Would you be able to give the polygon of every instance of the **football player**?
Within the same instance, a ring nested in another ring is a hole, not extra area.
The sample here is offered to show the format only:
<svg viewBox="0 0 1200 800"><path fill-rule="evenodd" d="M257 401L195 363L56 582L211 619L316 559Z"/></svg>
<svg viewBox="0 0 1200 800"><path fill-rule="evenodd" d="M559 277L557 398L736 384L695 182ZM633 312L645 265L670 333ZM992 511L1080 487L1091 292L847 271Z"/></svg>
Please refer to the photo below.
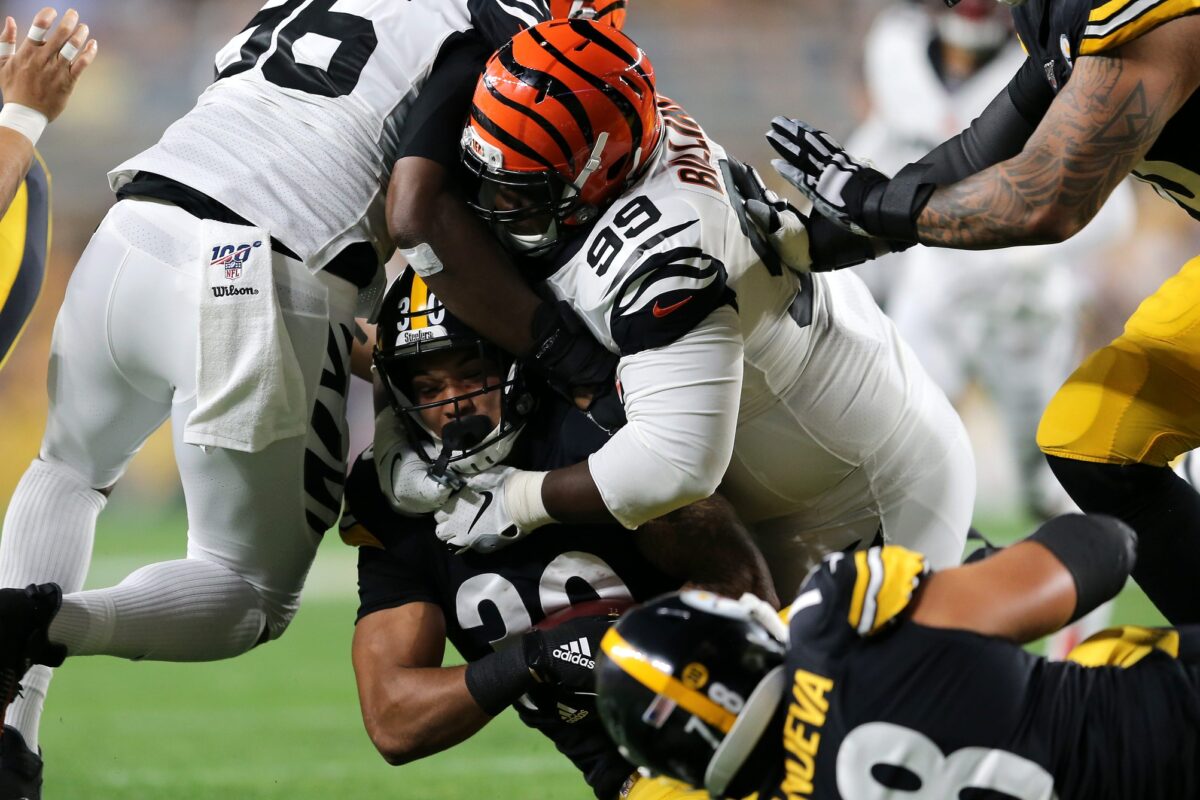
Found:
<svg viewBox="0 0 1200 800"><path fill-rule="evenodd" d="M400 764L455 746L511 704L526 723L544 733L580 769L599 799L614 800L632 771L601 729L592 700L592 672L601 636L612 620L598 604L617 608L678 588L683 582L765 595L774 603L766 565L726 506L709 501L647 526L631 536L619 528L598 536L591 526L562 525L491 555L450 551L436 538L432 513L417 505L392 506L380 485L423 478L403 464L412 455L436 465L445 485L497 463L539 469L572 463L603 444L608 436L570 403L530 381L523 367L450 315L417 275L408 269L388 291L378 325L377 386L390 402L380 412L379 428L398 427L405 453L368 451L357 460L346 484L347 511L341 522L343 540L359 548L359 611L352 650L364 721L373 743L389 763ZM442 667L447 640L468 661L466 666ZM628 797L650 798L650 784ZM575 612L582 616L544 627Z"/></svg>
<svg viewBox="0 0 1200 800"><path fill-rule="evenodd" d="M468 197L497 235L559 301L570 306L594 336L621 359L617 374L629 422L585 462L549 471L508 468L493 476L495 503L471 488L459 491L439 513L439 537L458 545L517 537L551 522L620 522L629 529L710 494L718 487L755 531L781 592L793 591L820 553L898 536L941 566L959 561L974 496L974 464L961 422L857 278L847 275L803 277L760 260L729 202L723 170L738 170L684 109L655 92L653 68L645 53L620 32L588 20L544 23L518 35L491 59L474 95L470 119L462 135L463 158L474 179Z"/></svg>
<svg viewBox="0 0 1200 800"><path fill-rule="evenodd" d="M109 178L119 200L97 229L74 272L55 329L51 355L49 419L39 456L26 471L8 507L0 549L0 586L32 588L0 591L0 713L17 697L18 681L33 663L0 741L0 798L39 796L41 783L36 731L51 670L67 656L102 654L129 658L194 661L230 658L281 635L296 612L302 584L322 534L338 519L346 461L345 416L349 351L360 290L382 284L380 265L394 250L386 225L385 192L391 168L423 124L420 99L433 104L446 89L441 80L550 13L546 4L514 5L494 0L341 0L271 0L216 56L216 80L154 146L114 169ZM145 438L169 418L188 509L187 557L141 568L115 587L81 593L98 516L110 491ZM556 3L567 14L586 4Z"/></svg>
<svg viewBox="0 0 1200 800"><path fill-rule="evenodd" d="M96 40L88 38L89 29L74 10L68 11L56 28L57 10L45 7L34 18L28 34L18 49L17 42L17 22L8 16L0 33L0 94L5 100L0 112L0 297L0 365L1 369L33 309L41 288L49 239L49 173L34 147L44 130L64 109L80 75L92 64L97 52Z"/></svg>
<svg viewBox="0 0 1200 800"><path fill-rule="evenodd" d="M1193 0L1008 0L1027 58L1009 84L965 131L889 178L848 154L830 136L798 120L777 117L768 136L783 158L776 164L782 175L812 198L820 217L897 249L918 242L932 246L983 249L1063 241L1082 228L1127 174L1143 179L1194 217L1200 218L1200 156L1193 144L1200 115L1200 56L1195 48L1200 22ZM1140 306L1115 341L1088 357L1053 398L1041 420L1036 439L1060 481L1082 509L1114 514L1139 531L1142 547L1135 578L1167 618L1177 624L1200 621L1200 591L1194 578L1200 568L1200 496L1168 467L1173 458L1200 445L1200 321L1200 259L1192 259ZM777 214L766 227L794 231L795 216ZM822 253L815 266L829 266Z"/></svg>
<svg viewBox="0 0 1200 800"><path fill-rule="evenodd" d="M965 252L921 247L885 257L858 271L932 377L957 406L971 381L979 383L999 412L1018 467L1018 485L1025 510L1040 519L1072 507L1037 447L1034 434L1043 409L1077 361L1079 317L1088 289L1078 268L1131 231L1136 217L1131 188L1122 183L1092 222L1068 243L1006 252ZM864 43L865 81L872 112L846 141L848 151L865 154L884 172L897 171L967 125L1004 86L1025 57L1012 31L1009 11L993 0L965 0L948 9L940 0L906 0L892 4L877 16Z"/></svg>
<svg viewBox="0 0 1200 800"><path fill-rule="evenodd" d="M1196 757L1200 742L1200 640L1195 629L1118 628L1102 632L1078 647L1068 662L1048 662L1021 647L1120 591L1135 560L1136 535L1112 517L1071 515L1048 521L1026 540L972 565L931 573L921 556L895 546L829 557L806 581L782 622L762 616L753 618L730 600L692 591L669 597L628 612L602 640L605 657L597 668L598 711L622 752L635 763L705 788L715 797L818 798L829 800L928 800L974 796L1035 800L1090 798L1097 800L1168 800L1197 796L1200 786Z"/></svg>

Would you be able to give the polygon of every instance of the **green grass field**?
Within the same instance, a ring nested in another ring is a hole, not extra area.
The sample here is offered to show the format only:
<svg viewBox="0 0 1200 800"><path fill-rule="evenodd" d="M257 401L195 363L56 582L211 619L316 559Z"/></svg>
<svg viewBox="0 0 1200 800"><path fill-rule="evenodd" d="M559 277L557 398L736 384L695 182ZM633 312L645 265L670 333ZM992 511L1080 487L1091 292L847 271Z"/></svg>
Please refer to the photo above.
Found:
<svg viewBox="0 0 1200 800"><path fill-rule="evenodd" d="M69 661L53 679L40 738L46 758L45 796L54 800L129 798L301 800L336 797L374 797L419 800L478 797L544 800L593 796L570 765L543 737L523 727L512 712L506 712L473 739L449 752L400 768L388 767L374 751L361 726L349 655L355 605L353 552L331 537L322 548L300 612L285 637L235 660L204 664L134 663L100 656ZM172 518L153 522L107 519L99 532L89 587L110 585L141 564L180 556L183 546L183 521ZM1130 588L1118 601L1117 621L1157 623L1160 619L1140 593ZM983 526L1003 540L1019 534L1022 523L1012 520Z"/></svg>

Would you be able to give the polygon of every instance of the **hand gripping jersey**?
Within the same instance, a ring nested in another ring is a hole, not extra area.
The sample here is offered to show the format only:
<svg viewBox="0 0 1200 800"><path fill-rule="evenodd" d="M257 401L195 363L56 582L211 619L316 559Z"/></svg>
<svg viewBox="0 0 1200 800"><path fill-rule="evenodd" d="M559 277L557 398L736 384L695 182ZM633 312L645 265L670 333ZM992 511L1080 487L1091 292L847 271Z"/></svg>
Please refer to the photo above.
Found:
<svg viewBox="0 0 1200 800"><path fill-rule="evenodd" d="M478 34L492 51L522 28L549 18L546 3L481 0L277 0L269 3L216 55L216 78L189 113L170 127L156 145L116 168L108 177L115 191L140 171L165 176L211 197L254 224L265 228L316 271L351 243L370 242L383 263L393 250L384 219L384 199L390 172L398 156L406 115L445 48L470 31Z"/></svg>
<svg viewBox="0 0 1200 800"><path fill-rule="evenodd" d="M904 611L927 569L920 555L892 546L827 558L805 583L790 610L790 643L785 664L789 687L781 708L782 765L758 796L777 799L870 800L902 796L908 800L939 800L971 796L1037 800L1164 800L1197 796L1200 747L1200 668L1178 658L1182 643L1199 632L1129 628L1103 632L1079 647L1070 662L1049 662L1009 642L965 631L929 628L904 619Z"/></svg>
<svg viewBox="0 0 1200 800"><path fill-rule="evenodd" d="M346 486L347 511L341 522L343 540L359 547L359 617L412 602L432 603L443 610L448 639L468 662L482 657L510 639L524 633L546 617L573 604L597 599L628 598L641 601L678 588L678 582L660 573L640 556L633 540L616 526L552 526L488 556L470 552L454 556L436 537L433 519L406 517L394 513L379 490L374 464L366 453L355 464ZM525 723L546 735L580 770L601 800L613 799L632 770L605 735L591 699L573 695L567 700L550 689L525 696L515 707ZM606 438L583 414L555 399L534 414L505 463L527 469L550 469L576 462Z"/></svg>
<svg viewBox="0 0 1200 800"><path fill-rule="evenodd" d="M1194 13L1198 7L1195 0L1030 0L1014 11L1017 32L1032 61L1040 66L1051 88L1056 92L1069 81L1077 57L1103 54L1137 38L1161 24L1175 18ZM1200 93L1194 93L1167 123L1143 159L1131 172L1134 176L1151 184L1160 195L1178 204L1194 218L1200 219L1200 150L1195 144L1200 123ZM1147 109L1129 109L1132 114L1147 113Z"/></svg>
<svg viewBox="0 0 1200 800"><path fill-rule="evenodd" d="M618 371L630 424L589 460L590 470L611 512L628 527L664 512L662 508L625 500L653 482L668 483L668 469L632 478L631 458L620 448L633 441L644 442L639 463L661 463L675 471L715 469L722 490L748 522L796 515L793 534L876 514L900 484L944 464L949 441L962 426L856 276L845 272L808 275L772 274L752 250L727 199L719 164L726 154L680 106L660 98L666 137L643 177L612 204L590 230L574 239L545 283L557 297L570 302L599 341L622 357ZM644 410L693 412L711 397L690 398L686 392L740 380L740 394L721 395L721 407L704 408L705 432L677 419L643 421ZM730 434L733 460L703 467L691 447L720 450L713 442ZM736 331L705 339L697 332L735 315ZM926 451L897 443L918 431ZM962 541L946 546L958 558ZM943 495L955 494L943 483Z"/></svg>

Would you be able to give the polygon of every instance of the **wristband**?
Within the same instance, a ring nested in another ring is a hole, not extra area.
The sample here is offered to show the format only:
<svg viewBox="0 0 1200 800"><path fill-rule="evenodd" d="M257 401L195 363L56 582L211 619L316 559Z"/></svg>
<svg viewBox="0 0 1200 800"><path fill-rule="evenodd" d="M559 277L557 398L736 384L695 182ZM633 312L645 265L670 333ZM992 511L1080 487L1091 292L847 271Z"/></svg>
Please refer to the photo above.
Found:
<svg viewBox="0 0 1200 800"><path fill-rule="evenodd" d="M505 506L513 522L521 531L528 532L557 521L548 513L542 498L542 488L547 472L533 471L516 471L505 482L505 491L504 498Z"/></svg>
<svg viewBox="0 0 1200 800"><path fill-rule="evenodd" d="M0 110L0 127L7 127L20 133L30 140L31 144L36 145L49 122L48 118L42 113L34 109L15 103L5 103Z"/></svg>
<svg viewBox="0 0 1200 800"><path fill-rule="evenodd" d="M849 181L845 191L847 207L858 212L855 217L870 235L888 240L911 243L917 243L917 218L929 200L936 186L925 179L926 165L908 164L891 180L874 170L862 170Z"/></svg>
<svg viewBox="0 0 1200 800"><path fill-rule="evenodd" d="M537 682L526 664L523 641L518 641L507 647L468 664L465 673L466 688L480 708L493 717L510 705Z"/></svg>
<svg viewBox="0 0 1200 800"><path fill-rule="evenodd" d="M400 253L417 274L423 278L429 277L443 271L444 265L428 243L422 243L413 248L399 250Z"/></svg>
<svg viewBox="0 0 1200 800"><path fill-rule="evenodd" d="M1107 600L1115 596L1124 586L1136 562L1137 535L1129 526L1113 517L1101 515L1068 514L1053 519L1045 523L1026 540L1038 543L1047 548L1070 573L1075 583L1077 595L1076 606L1070 622L1076 621Z"/></svg>

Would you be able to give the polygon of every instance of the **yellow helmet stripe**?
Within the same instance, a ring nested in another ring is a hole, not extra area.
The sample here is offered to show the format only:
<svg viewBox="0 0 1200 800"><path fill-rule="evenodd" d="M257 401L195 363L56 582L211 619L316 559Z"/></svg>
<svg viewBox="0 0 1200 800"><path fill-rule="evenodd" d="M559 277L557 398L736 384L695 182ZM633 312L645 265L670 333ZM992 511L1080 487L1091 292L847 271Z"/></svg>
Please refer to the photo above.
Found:
<svg viewBox="0 0 1200 800"><path fill-rule="evenodd" d="M870 571L867 563L866 552L860 551L853 554L856 572L855 584L851 597L848 619L850 626L856 629L859 627L862 618L870 576Z"/></svg>
<svg viewBox="0 0 1200 800"><path fill-rule="evenodd" d="M610 628L602 640L601 647L605 654L624 671L648 689L672 700L685 710L723 733L729 733L737 717L696 690L689 688L653 663L648 656L625 641L614 628Z"/></svg>
<svg viewBox="0 0 1200 800"><path fill-rule="evenodd" d="M413 275L412 290L410 299L411 327L418 330L429 326L428 313L419 313L427 310L429 292L427 286L420 276Z"/></svg>

